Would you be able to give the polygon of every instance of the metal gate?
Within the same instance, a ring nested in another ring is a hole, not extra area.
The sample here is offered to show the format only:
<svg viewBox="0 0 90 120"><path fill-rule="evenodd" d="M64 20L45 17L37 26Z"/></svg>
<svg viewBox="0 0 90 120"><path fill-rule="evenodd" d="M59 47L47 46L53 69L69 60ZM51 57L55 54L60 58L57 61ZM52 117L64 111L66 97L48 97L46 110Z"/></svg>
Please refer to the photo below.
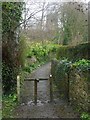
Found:
<svg viewBox="0 0 90 120"><path fill-rule="evenodd" d="M49 75L49 78L37 78L39 79L35 78L25 78L25 81L34 81L34 102L36 106L37 102L37 85L39 81L48 80L49 80L50 88L50 102L54 101L53 100L53 95L52 82L52 75ZM18 101L20 101L20 76L17 76L17 93Z"/></svg>

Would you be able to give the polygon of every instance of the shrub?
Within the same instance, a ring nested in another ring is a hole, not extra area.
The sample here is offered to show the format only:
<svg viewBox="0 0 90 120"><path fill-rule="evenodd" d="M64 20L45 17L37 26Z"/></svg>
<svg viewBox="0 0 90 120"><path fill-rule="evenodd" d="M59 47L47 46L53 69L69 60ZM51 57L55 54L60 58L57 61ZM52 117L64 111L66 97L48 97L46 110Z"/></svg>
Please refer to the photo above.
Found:
<svg viewBox="0 0 90 120"><path fill-rule="evenodd" d="M75 60L84 59L82 58L86 59L90 59L89 50L90 52L90 43L84 43L86 44L82 44L75 46L60 46L57 51L57 59L63 59L63 57L65 57L69 59L70 60L77 61Z"/></svg>
<svg viewBox="0 0 90 120"><path fill-rule="evenodd" d="M32 44L29 48L28 50L27 57L32 58L30 57L35 56L39 62L40 61L41 61L46 58L46 60L51 52L54 53L57 51L58 45L52 44L47 44L35 43L37 44Z"/></svg>
<svg viewBox="0 0 90 120"><path fill-rule="evenodd" d="M81 119L84 120L90 120L90 115L88 113L84 112L81 114Z"/></svg>
<svg viewBox="0 0 90 120"><path fill-rule="evenodd" d="M82 59L78 61L77 60L74 64L73 62L73 67L75 67L80 71L86 71L90 70L90 60Z"/></svg>

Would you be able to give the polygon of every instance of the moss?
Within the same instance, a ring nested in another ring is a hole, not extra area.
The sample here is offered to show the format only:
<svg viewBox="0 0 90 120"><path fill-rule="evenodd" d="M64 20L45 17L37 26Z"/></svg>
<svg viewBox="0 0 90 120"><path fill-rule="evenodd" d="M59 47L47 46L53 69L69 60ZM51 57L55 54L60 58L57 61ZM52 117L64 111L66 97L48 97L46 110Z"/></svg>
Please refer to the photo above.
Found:
<svg viewBox="0 0 90 120"><path fill-rule="evenodd" d="M57 51L57 59L67 58L74 61L77 60L84 58L86 59L90 59L89 50L90 52L90 43L84 43L86 44L82 44L75 46L60 46L60 47Z"/></svg>
<svg viewBox="0 0 90 120"><path fill-rule="evenodd" d="M88 60L83 59L75 62L74 63L70 61L67 60L69 59L63 59L65 60L60 60L60 62L56 60L53 60L52 63L51 69L53 78L54 80L53 82L56 86L57 90L58 90L60 95L59 98L67 99L69 96L71 100L70 101L72 104L73 105L77 107L77 106L82 110L80 111L86 110L84 111L88 111L89 107L89 102L87 101L90 101L89 96L88 88L90 88L89 85L90 85L88 81L87 82L88 78L87 80L88 72L85 70L84 72L82 68L85 66L82 65L87 65ZM82 67L77 69L77 67L76 67L75 66L76 63L76 66ZM69 91L69 95L68 93ZM63 97L62 95L63 93Z"/></svg>
<svg viewBox="0 0 90 120"><path fill-rule="evenodd" d="M89 107L89 101L90 101L89 97L88 88L88 82L86 80L86 75L83 74L83 71L80 75L77 70L75 70L77 71L73 70L70 75L70 80L69 78L70 82L70 96L72 105L74 105L77 109L77 105L81 110L79 111L84 111L82 110L87 111L88 111Z"/></svg>
<svg viewBox="0 0 90 120"><path fill-rule="evenodd" d="M68 46L60 46L57 51L57 59L64 58L62 57L67 57L68 52L67 54Z"/></svg>

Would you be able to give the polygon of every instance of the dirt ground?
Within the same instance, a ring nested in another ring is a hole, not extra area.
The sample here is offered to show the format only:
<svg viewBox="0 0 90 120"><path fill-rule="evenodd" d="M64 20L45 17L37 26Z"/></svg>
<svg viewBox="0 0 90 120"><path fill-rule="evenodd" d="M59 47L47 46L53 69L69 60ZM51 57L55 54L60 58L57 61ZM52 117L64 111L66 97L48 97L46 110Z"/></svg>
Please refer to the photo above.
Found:
<svg viewBox="0 0 90 120"><path fill-rule="evenodd" d="M15 109L13 117L16 118L77 118L78 120L78 114L76 112L75 113L73 109L70 105L69 106L65 100L62 100L56 97L58 96L54 95L54 98L53 102L50 102L50 95L49 88L50 90L49 84L49 80L43 80L45 81L40 81L39 80L37 89L38 91L38 98L37 105L35 105L33 101L34 101L34 82L32 81L24 81L24 84L21 91L21 100L19 105ZM50 73L51 65L51 63L47 63L36 70L28 77L33 78L45 78L49 77Z"/></svg>

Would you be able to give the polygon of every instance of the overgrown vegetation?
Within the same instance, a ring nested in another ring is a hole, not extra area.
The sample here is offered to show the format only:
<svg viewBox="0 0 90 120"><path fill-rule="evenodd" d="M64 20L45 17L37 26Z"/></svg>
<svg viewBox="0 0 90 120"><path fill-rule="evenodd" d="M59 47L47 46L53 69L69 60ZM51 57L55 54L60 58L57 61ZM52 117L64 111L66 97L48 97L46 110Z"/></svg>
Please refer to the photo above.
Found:
<svg viewBox="0 0 90 120"><path fill-rule="evenodd" d="M39 42L40 43L33 43L29 45L27 51L26 56L27 62L26 60L25 66L23 70L30 73L36 68L41 65L49 61L54 57L56 56L56 52L59 46L59 45L51 43L47 44L48 43L44 44L43 44Z"/></svg>
<svg viewBox="0 0 90 120"><path fill-rule="evenodd" d="M19 71L20 64L20 60L18 55L19 53L19 41L18 30L19 30L18 26L20 22L21 18L21 16L23 8L23 2L3 2L2 5L2 77L3 89L3 93L5 94L9 93L13 91L15 91L16 87L16 77Z"/></svg>
<svg viewBox="0 0 90 120"><path fill-rule="evenodd" d="M90 120L90 115L88 111L89 110L89 106L85 106L85 105L89 105L90 98L89 97L89 90L88 88L89 84L88 73L90 69L90 60L84 59L84 58L79 60L73 61L72 59L72 61L66 58L61 58L63 59L58 60L55 65L55 66L52 67L56 68L51 72L55 75L54 78L54 84L56 85L55 90L58 90L59 92L59 96L57 97L62 98L67 99L65 98L69 97L70 101L75 109L75 110L78 109L78 111L76 111L80 114L80 118L83 120ZM71 90L73 95L72 97L71 95ZM75 102L75 104L73 100L77 100ZM82 103L85 102L85 100L87 104ZM75 88L76 89L75 93L74 90ZM73 89L72 87L74 87L74 89ZM55 70L55 74L54 72ZM83 107L84 105L84 109ZM71 85L72 83L72 86Z"/></svg>
<svg viewBox="0 0 90 120"><path fill-rule="evenodd" d="M19 32L20 28L19 30L20 21L22 21L22 16L21 18L23 7L24 2L3 2L2 5L2 58L2 72L3 94L8 94L8 97L7 95L3 96L3 117L14 117L10 115L12 110L13 110L17 103L16 88L16 78L18 74L24 74L20 76L23 78L21 79L23 79L25 72L31 73L32 71L42 64L43 64L54 57L57 57L60 61L57 68L55 75L57 86L60 87L60 86L59 82L64 80L64 78L68 78L70 73L72 69L77 69L78 72L86 72L90 70L90 59L90 55L88 59L89 52L90 48L90 43L86 43L88 38L87 19L87 5L80 3L78 4L77 2L73 3L56 4L54 3L47 6L45 2L41 7L42 7L41 13L42 11L42 18L37 18L37 14L35 17L35 11L28 17L30 18L34 17L35 18L31 20L31 23L27 21L24 22L24 30L22 25L22 28L25 33L24 35L25 37L20 37ZM81 114L81 118L86 120L87 119L89 120L90 116L86 113ZM29 41L29 46L25 36L27 39L29 36L29 40L33 41L38 39L43 42L41 44L40 42L36 43L35 42L31 43ZM52 43L51 39L55 43L61 44L66 45L64 46L54 44ZM82 45L75 46L65 46L71 44L74 45L80 44ZM26 19L27 11L25 7L25 21ZM48 44L44 43L46 39L51 42L47 43ZM43 10L46 5L48 9ZM64 89L65 85L66 84L61 84ZM46 11L47 15L45 16L44 12L45 13ZM46 23L44 17L44 15L46 18ZM26 36L26 30L28 34ZM32 26L33 27L29 27L27 26ZM85 43L86 44L81 44L81 43ZM69 59L64 59L64 58L68 58ZM77 16L79 16L79 20L78 18ZM35 22L32 20L36 20Z"/></svg>
<svg viewBox="0 0 90 120"><path fill-rule="evenodd" d="M3 98L2 96L3 102L3 114L2 118L3 117L7 116L10 117L10 114L9 114L12 109L14 109L14 107L16 104L16 99L15 95L10 95L16 93L16 81L17 75L18 75L20 71L21 61L20 57L21 51L20 53L21 48L19 49L20 44L21 44L19 40L19 26L20 22L22 19L21 14L22 16L23 4L25 3L21 2L2 2L2 82Z"/></svg>
<svg viewBox="0 0 90 120"><path fill-rule="evenodd" d="M74 61L79 60L85 58L86 59L90 59L89 50L90 52L90 43L86 43L84 44L77 45L71 46L60 46L57 51L57 59L69 58L67 59Z"/></svg>
<svg viewBox="0 0 90 120"><path fill-rule="evenodd" d="M79 73L80 72L84 72L90 70L90 60L82 59L75 62L73 62L67 59L63 59L62 61L61 59L57 66L56 73L56 80L59 81L64 79L65 75L66 74L70 74L70 71L73 69L77 69Z"/></svg>
<svg viewBox="0 0 90 120"><path fill-rule="evenodd" d="M3 102L2 115L3 118L13 118L13 115L12 117L13 114L12 115L13 112L13 111L17 105L17 98L16 94L10 94L9 96L5 95L4 97L3 95Z"/></svg>
<svg viewBox="0 0 90 120"><path fill-rule="evenodd" d="M89 114L85 112L84 111L81 115L81 120L90 120L90 114Z"/></svg>
<svg viewBox="0 0 90 120"><path fill-rule="evenodd" d="M56 53L57 49L59 46L59 45L51 43L47 44L37 43L36 44L34 43L32 44L31 44L30 48L27 54L27 58L28 57L32 58L30 57L35 56L39 62L41 58L42 60L43 56L44 58L48 56L49 54L49 53L53 52Z"/></svg>
<svg viewBox="0 0 90 120"><path fill-rule="evenodd" d="M78 71L78 72L82 71L85 72L90 70L90 60L81 59L83 60L76 61L76 62L72 64L72 67L76 68Z"/></svg>
<svg viewBox="0 0 90 120"><path fill-rule="evenodd" d="M54 82L56 85L58 90L59 90L61 98L64 93L66 95L65 91L66 91L67 88L68 90L68 81L70 76L73 69L77 71L79 73L83 73L83 74L88 72L90 68L90 60L85 59L77 60L76 62L74 61L75 62L68 60L70 59L63 58L65 59L60 60L56 66L54 67L56 67L55 72L55 74L53 73L55 75L54 78L55 79ZM87 76L86 80L88 81L89 80Z"/></svg>
<svg viewBox="0 0 90 120"><path fill-rule="evenodd" d="M89 92L88 88L86 88L86 86L88 87L89 81L90 79L88 79L89 75L88 73L90 69L90 60L84 59L84 58L80 60L73 61L73 60L71 61L68 59L65 58L57 62L58 64L56 66L55 73L52 73L55 75L54 80L55 86L56 84L56 89L60 90L59 91L59 97L62 98L64 97L65 99L70 95L72 94L76 96L73 96L73 99L76 100L77 104L77 107L74 108L80 110L77 112L81 114L84 110L85 111L86 109L86 113L84 112L81 116L82 120L89 120L90 118L88 111L88 107L90 106L86 106L83 105L82 107L82 104L83 103L79 103L80 102L88 101L86 102L88 103L84 105L86 105L89 105L89 101L90 101L88 92ZM71 93L72 92L70 91L75 89L76 88L76 91ZM76 86L78 83L79 85L78 84L77 89ZM70 101L72 99L71 97L69 96L70 97ZM75 87L74 89L72 87L72 86ZM77 103L77 98L78 100L79 102L78 101ZM74 104L76 103L71 103ZM76 92L77 90L77 94Z"/></svg>

